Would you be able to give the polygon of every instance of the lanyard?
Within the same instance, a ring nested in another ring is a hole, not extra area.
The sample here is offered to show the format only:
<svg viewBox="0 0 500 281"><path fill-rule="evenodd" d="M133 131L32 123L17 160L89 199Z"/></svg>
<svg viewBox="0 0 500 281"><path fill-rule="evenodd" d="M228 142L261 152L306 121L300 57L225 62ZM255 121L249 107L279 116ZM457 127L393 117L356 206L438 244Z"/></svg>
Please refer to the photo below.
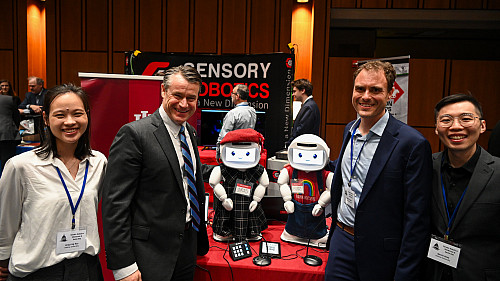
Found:
<svg viewBox="0 0 500 281"><path fill-rule="evenodd" d="M354 167L353 164L353 141L356 130L359 126L361 121L360 122L356 124L351 135L350 141L351 145L350 158L350 176L348 184L349 187L351 187L352 177L353 179L353 174L360 156L363 149L365 145L368 140L368 138L364 141L362 146L358 154L357 158L354 163Z"/></svg>
<svg viewBox="0 0 500 281"><path fill-rule="evenodd" d="M67 196L68 197L72 213L72 229L75 229L75 214L83 195L86 183L88 171L89 163L89 161L87 161L86 166L83 184L82 187L81 192L75 206L73 203L72 199L64 180L58 167L56 167L58 174L66 192Z"/></svg>
<svg viewBox="0 0 500 281"><path fill-rule="evenodd" d="M442 192L444 200L446 210L448 219L448 223L445 235L444 237L446 241L448 238L450 231L451 225L456 215L458 209L461 203L466 191L468 188L468 186L466 187L459 200L453 212L451 218L450 216L448 208L447 202L444 185L442 172L441 174L441 178Z"/></svg>

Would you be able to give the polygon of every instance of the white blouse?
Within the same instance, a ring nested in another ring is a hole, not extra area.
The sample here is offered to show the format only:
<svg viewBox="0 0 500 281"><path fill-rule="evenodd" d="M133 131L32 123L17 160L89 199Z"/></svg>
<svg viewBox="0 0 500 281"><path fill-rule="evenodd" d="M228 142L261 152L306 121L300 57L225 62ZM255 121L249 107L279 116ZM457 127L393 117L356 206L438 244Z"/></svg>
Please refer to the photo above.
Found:
<svg viewBox="0 0 500 281"><path fill-rule="evenodd" d="M38 157L32 150L11 158L6 164L0 179L0 261L10 258L9 269L10 273L18 277L23 277L39 269L59 263L64 259L76 258L82 254L98 255L100 248L97 219L98 204L102 193L102 182L104 177L107 161L104 155L97 151L92 151L94 156L88 157L80 162L78 172L74 180L62 161L51 154L44 160ZM85 228L87 233L85 250L81 251L62 254L56 254L56 235L58 231L71 230L72 212L68 197L56 169L58 167L65 182L74 205L77 201L83 184L87 160L89 163L88 173L84 193L75 215L75 229Z"/></svg>

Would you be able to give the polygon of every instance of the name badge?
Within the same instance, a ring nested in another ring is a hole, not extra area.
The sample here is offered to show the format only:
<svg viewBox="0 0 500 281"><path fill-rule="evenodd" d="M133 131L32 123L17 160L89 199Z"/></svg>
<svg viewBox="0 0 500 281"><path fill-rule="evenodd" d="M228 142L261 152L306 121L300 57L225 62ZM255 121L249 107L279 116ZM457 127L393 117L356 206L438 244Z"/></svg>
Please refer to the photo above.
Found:
<svg viewBox="0 0 500 281"><path fill-rule="evenodd" d="M344 192L345 204L354 209L355 207L355 192L350 189L346 188L345 187Z"/></svg>
<svg viewBox="0 0 500 281"><path fill-rule="evenodd" d="M291 190L293 194L303 194L304 192L304 188L303 181L301 180L296 179L292 179L291 184Z"/></svg>
<svg viewBox="0 0 500 281"><path fill-rule="evenodd" d="M446 240L435 235L432 234L429 248L427 257L434 260L454 268L457 268L461 247L461 245L448 240Z"/></svg>
<svg viewBox="0 0 500 281"><path fill-rule="evenodd" d="M61 254L74 252L83 251L86 249L86 230L84 227L83 229L62 231L58 231L56 235L56 254Z"/></svg>
<svg viewBox="0 0 500 281"><path fill-rule="evenodd" d="M244 196L249 197L251 196L252 184L249 183L240 179L237 179L235 189L235 194L243 195Z"/></svg>

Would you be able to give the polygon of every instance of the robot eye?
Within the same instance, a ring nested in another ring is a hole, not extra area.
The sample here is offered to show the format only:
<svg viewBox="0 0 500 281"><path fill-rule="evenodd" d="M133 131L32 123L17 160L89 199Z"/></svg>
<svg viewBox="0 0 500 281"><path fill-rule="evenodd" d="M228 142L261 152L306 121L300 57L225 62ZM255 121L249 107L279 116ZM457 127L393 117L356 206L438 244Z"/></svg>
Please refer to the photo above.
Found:
<svg viewBox="0 0 500 281"><path fill-rule="evenodd" d="M236 153L233 151L231 153L232 156L235 156Z"/></svg>
<svg viewBox="0 0 500 281"><path fill-rule="evenodd" d="M250 152L246 152L246 156L249 156L250 154Z"/></svg>
<svg viewBox="0 0 500 281"><path fill-rule="evenodd" d="M315 159L318 157L317 154L314 154L313 157Z"/></svg>
<svg viewBox="0 0 500 281"><path fill-rule="evenodd" d="M302 157L302 153L300 153L297 155L301 158Z"/></svg>

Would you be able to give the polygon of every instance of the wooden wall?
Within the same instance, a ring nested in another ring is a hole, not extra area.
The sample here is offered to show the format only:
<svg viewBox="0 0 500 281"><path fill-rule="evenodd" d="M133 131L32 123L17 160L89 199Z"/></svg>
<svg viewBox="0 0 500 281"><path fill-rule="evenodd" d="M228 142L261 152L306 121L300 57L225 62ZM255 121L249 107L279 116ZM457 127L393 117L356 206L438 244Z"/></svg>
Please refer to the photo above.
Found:
<svg viewBox="0 0 500 281"><path fill-rule="evenodd" d="M381 8L442 9L500 9L500 0L414 0L410 1L402 0L315 0L313 61L312 59L312 82L315 88L314 97L321 109L322 115L322 134L331 149L331 159L338 157L342 140L343 129L348 122L356 118L356 113L351 105L353 61L368 58L348 58L328 57L329 29L324 27L330 24L330 9L353 8ZM479 144L486 148L491 130L500 119L500 113L496 108L500 102L500 96L494 91L496 78L500 76L500 61L449 60L443 59L410 59L408 124L420 131L430 142L434 153L443 149L434 131L433 107L442 97L459 92L470 92L482 103L488 130L479 138ZM318 13L320 7L322 12Z"/></svg>

